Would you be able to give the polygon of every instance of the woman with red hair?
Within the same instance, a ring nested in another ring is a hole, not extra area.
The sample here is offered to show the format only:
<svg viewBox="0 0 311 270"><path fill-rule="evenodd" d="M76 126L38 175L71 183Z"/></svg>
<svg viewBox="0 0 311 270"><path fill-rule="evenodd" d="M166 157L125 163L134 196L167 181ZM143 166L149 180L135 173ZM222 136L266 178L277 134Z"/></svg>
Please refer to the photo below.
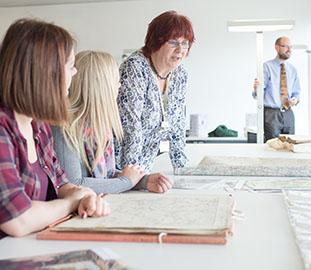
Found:
<svg viewBox="0 0 311 270"><path fill-rule="evenodd" d="M144 45L141 50L136 51L123 62L120 68L120 81L121 85L118 96L118 105L124 133L124 139L121 144L116 146L116 156L117 166L121 169L130 164L137 164L148 172L152 169L155 158L160 152L168 152L174 168L184 167L187 161L184 150L185 146L185 98L188 75L182 63L184 58L188 55L195 38L191 22L188 18L172 10L155 17L149 25Z"/></svg>

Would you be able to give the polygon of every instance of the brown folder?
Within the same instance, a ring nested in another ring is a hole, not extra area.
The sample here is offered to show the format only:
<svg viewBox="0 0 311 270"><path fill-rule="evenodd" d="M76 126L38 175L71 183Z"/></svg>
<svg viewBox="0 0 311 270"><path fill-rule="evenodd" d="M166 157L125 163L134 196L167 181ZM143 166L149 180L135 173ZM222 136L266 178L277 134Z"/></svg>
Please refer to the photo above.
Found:
<svg viewBox="0 0 311 270"><path fill-rule="evenodd" d="M200 244L226 244L228 232L224 232L220 234L210 235L199 235L191 234L193 235L181 234L167 234L133 233L114 233L92 232L54 231L47 229L42 231L37 234L37 239L44 240L67 240L88 241L127 242L142 242L177 243Z"/></svg>

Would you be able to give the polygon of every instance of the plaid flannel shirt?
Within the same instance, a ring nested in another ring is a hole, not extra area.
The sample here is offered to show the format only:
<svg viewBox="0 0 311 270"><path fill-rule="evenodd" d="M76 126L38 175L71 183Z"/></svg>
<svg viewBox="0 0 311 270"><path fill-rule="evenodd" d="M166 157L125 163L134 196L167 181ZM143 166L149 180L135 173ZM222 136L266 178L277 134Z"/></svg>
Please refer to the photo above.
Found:
<svg viewBox="0 0 311 270"><path fill-rule="evenodd" d="M20 215L31 207L31 200L38 200L40 193L40 183L33 171L27 155L27 143L18 128L13 111L0 106L0 224L10 220ZM32 120L32 124L36 149L39 162L42 168L55 188L54 197L56 198L58 193L57 191L60 186L68 182L67 178L56 157L53 147L53 143L51 131L49 125L45 123Z"/></svg>

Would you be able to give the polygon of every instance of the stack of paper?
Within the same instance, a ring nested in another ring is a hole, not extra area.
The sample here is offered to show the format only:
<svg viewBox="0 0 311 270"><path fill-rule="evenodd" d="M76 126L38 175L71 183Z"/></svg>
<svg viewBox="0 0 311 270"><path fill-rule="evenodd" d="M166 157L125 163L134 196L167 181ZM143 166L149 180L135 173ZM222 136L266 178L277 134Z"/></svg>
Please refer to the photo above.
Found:
<svg viewBox="0 0 311 270"><path fill-rule="evenodd" d="M311 159L277 158L261 158L247 157L225 156L205 156L197 167L189 168L179 168L174 172L180 175L206 175L229 176L277 176L300 177L307 177L311 175Z"/></svg>
<svg viewBox="0 0 311 270"><path fill-rule="evenodd" d="M264 191L273 191L280 192L283 190L311 190L311 179L309 178L294 178L286 179L287 178L280 180L281 179L273 180L275 179L270 179L262 180L264 179L256 180L241 180L237 182L234 188L235 189L245 190Z"/></svg>
<svg viewBox="0 0 311 270"><path fill-rule="evenodd" d="M310 270L311 268L311 215L311 193L304 191L284 191L284 200L287 207L290 223L294 232L296 239L304 264L306 270Z"/></svg>
<svg viewBox="0 0 311 270"><path fill-rule="evenodd" d="M49 235L42 233L37 236L42 239L50 238L51 232L61 235L61 233L70 232L105 233L105 237L113 235L113 240L109 237L109 241L147 241L201 243L212 243L225 244L227 235L232 226L232 212L233 200L231 196L227 195L169 194L147 194L130 193L126 194L112 194L105 197L111 207L111 214L106 217L81 219L77 217L60 224L48 231Z"/></svg>

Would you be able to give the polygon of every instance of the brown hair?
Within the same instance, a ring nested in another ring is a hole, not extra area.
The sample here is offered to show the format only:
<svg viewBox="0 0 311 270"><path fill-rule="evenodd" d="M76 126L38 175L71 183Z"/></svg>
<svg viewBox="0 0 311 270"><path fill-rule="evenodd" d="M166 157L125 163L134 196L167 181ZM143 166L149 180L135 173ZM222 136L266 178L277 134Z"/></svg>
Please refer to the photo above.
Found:
<svg viewBox="0 0 311 270"><path fill-rule="evenodd" d="M177 13L176 11L167 11L154 18L149 25L147 33L145 39L145 44L142 50L144 56L149 57L151 53L155 52L160 49L162 45L166 42L171 39L183 37L190 42L190 46L188 50L187 55L188 55L191 47L195 39L192 25L189 19L186 17Z"/></svg>
<svg viewBox="0 0 311 270"><path fill-rule="evenodd" d="M275 42L275 45L280 45L283 38L284 39L289 39L287 37L281 36L283 37L279 37Z"/></svg>
<svg viewBox="0 0 311 270"><path fill-rule="evenodd" d="M275 45L279 45L283 37L279 37L275 42Z"/></svg>
<svg viewBox="0 0 311 270"><path fill-rule="evenodd" d="M64 29L53 24L33 19L20 19L10 26L5 36L0 49L0 105L12 109L18 113L23 114L38 120L45 121L55 124L60 124L67 118L68 102L66 95L65 84L65 64L69 57L74 45L74 41L70 34Z"/></svg>

